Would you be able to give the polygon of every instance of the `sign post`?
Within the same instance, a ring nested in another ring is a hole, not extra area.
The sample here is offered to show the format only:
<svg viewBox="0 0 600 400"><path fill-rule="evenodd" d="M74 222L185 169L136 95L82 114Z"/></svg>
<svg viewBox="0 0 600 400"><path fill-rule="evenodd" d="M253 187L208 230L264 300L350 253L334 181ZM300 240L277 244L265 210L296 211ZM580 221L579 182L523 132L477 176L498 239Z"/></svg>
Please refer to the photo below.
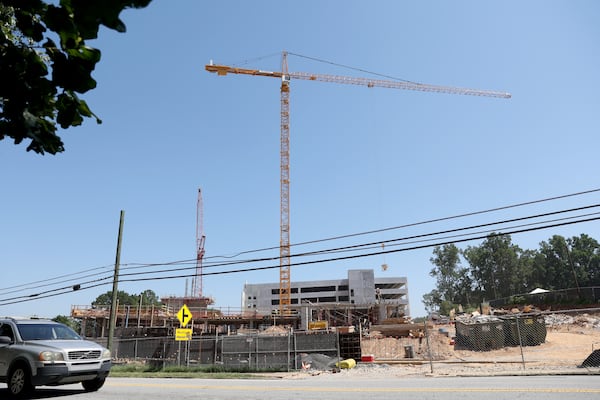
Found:
<svg viewBox="0 0 600 400"><path fill-rule="evenodd" d="M180 323L180 328L176 328L175 333L175 340L180 342L185 340L186 344L186 349L190 348L189 347L189 343L192 339L193 329L187 328L187 326L192 319L192 314L186 304L184 304L177 313L177 317ZM181 342L180 344L178 353L179 365L181 360ZM186 350L186 358L190 359L189 358L189 354Z"/></svg>

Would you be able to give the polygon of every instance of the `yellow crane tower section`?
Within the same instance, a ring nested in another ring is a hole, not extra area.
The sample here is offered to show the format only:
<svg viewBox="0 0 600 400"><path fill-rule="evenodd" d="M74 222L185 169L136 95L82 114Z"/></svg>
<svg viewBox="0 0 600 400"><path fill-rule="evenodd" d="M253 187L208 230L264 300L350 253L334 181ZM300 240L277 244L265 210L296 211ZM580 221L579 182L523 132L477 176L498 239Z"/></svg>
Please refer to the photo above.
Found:
<svg viewBox="0 0 600 400"><path fill-rule="evenodd" d="M210 63L204 67L209 72L222 76L229 74L238 74L279 78L281 82L280 92L281 96L281 106L280 183L280 278L279 307L281 315L289 315L291 303L290 218L289 190L290 186L289 106L290 80L294 79L366 86L441 93L502 98L510 98L511 94L506 92L434 85L405 81L364 78L302 72L288 72L287 54L284 50L282 54L281 71L268 71L256 69L248 69Z"/></svg>

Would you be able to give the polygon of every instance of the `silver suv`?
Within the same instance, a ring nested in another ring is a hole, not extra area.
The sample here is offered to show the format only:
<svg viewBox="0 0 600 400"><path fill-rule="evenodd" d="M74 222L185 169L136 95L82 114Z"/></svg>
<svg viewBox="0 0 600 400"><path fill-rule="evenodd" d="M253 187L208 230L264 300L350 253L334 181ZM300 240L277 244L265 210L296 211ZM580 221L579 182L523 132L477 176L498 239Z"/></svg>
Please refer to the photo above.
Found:
<svg viewBox="0 0 600 400"><path fill-rule="evenodd" d="M111 367L111 360L110 351L96 343L84 340L70 328L62 324L50 320L32 319L0 318L0 382L7 383L9 392L14 397L25 397L37 386L47 385L51 386L81 382L85 391L96 391L102 387Z"/></svg>

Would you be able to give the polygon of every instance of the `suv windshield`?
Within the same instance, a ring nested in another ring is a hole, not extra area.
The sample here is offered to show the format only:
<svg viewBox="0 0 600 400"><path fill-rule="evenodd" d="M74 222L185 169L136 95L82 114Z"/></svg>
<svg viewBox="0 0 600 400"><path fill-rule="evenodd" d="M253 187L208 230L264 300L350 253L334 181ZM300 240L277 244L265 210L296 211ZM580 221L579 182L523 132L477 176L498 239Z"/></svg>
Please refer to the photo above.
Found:
<svg viewBox="0 0 600 400"><path fill-rule="evenodd" d="M57 324L18 324L18 330L23 341L34 340L81 340L80 336L76 334L73 330L65 326Z"/></svg>

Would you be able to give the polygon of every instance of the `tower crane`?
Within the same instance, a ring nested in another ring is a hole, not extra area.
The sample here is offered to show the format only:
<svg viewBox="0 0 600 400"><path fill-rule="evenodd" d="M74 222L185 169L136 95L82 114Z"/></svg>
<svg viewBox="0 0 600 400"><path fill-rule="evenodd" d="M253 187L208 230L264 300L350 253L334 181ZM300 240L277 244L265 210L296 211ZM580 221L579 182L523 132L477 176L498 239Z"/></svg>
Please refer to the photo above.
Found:
<svg viewBox="0 0 600 400"><path fill-rule="evenodd" d="M294 79L366 86L441 93L502 98L511 98L510 93L491 90L484 90L434 85L403 81L364 78L302 72L288 72L287 52L283 50L281 61L281 71L270 71L241 68L223 65L216 65L211 62L205 66L206 71L222 76L229 74L239 74L277 78L281 80L280 92L281 106L280 117L281 121L280 158L280 273L279 308L281 316L289 314L291 302L290 223L290 214L289 193L290 183L289 108L290 80Z"/></svg>
<svg viewBox="0 0 600 400"><path fill-rule="evenodd" d="M202 275L203 273L202 268L203 258L205 251L204 247L205 241L205 236L203 226L203 205L201 189L198 189L197 211L196 232L196 246L197 250L196 267L195 275L192 281L192 297L199 298L203 297L202 293L203 289L202 284Z"/></svg>

